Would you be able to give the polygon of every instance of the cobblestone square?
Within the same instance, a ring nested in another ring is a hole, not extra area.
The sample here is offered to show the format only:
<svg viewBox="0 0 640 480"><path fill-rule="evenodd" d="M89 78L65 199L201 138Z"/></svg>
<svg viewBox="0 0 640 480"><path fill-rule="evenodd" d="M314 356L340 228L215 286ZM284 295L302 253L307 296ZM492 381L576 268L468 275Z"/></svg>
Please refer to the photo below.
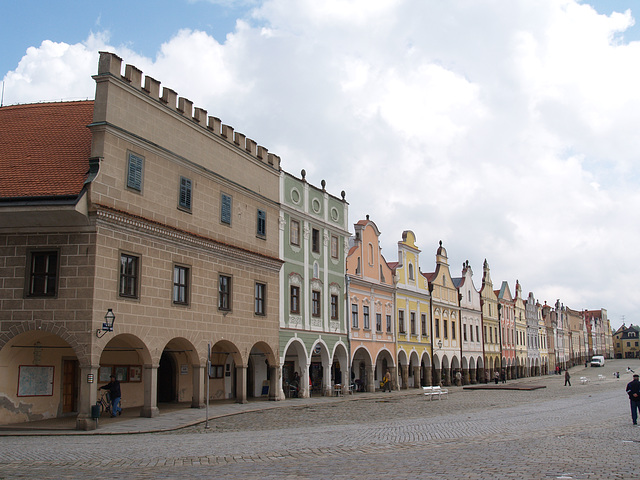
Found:
<svg viewBox="0 0 640 480"><path fill-rule="evenodd" d="M469 390L458 387L450 389L449 397L438 401L427 401L418 390L356 395L339 399L320 399L315 403L302 403L292 399L268 408L212 419L208 430L201 424L164 433L120 435L74 435L0 436L0 476L3 480L33 478L53 479L118 478L126 479L149 478L161 479L240 478L374 478L397 479L422 478L463 479L635 479L640 476L636 460L640 445L640 428L632 426L625 386L632 376L626 373L616 380L612 372L625 369L621 361L609 361L603 369L572 368L572 377L589 376L592 382L565 387L563 377L555 375L517 380L509 383L538 384L546 387L535 390ZM599 374L605 375L605 380L597 380Z"/></svg>

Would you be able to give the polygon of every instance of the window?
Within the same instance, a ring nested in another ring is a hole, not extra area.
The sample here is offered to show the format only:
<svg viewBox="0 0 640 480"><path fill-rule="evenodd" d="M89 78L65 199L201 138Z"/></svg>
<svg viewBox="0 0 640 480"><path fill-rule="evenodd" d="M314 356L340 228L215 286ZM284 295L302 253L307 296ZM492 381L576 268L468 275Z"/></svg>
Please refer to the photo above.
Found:
<svg viewBox="0 0 640 480"><path fill-rule="evenodd" d="M127 187L134 190L141 192L142 188L142 184L143 166L144 161L143 157L142 157L130 152L128 159L127 182Z"/></svg>
<svg viewBox="0 0 640 480"><path fill-rule="evenodd" d="M364 326L363 324L364 329L370 329L370 324L369 307L367 306L363 306L363 320Z"/></svg>
<svg viewBox="0 0 640 480"><path fill-rule="evenodd" d="M403 310L399 310L398 313L398 318L399 332L401 333L405 333L404 316L404 312Z"/></svg>
<svg viewBox="0 0 640 480"><path fill-rule="evenodd" d="M421 328L422 336L428 336L427 332L426 319L426 314L421 314Z"/></svg>
<svg viewBox="0 0 640 480"><path fill-rule="evenodd" d="M313 291L312 292L312 314L314 317L318 317L321 315L320 302L320 292L315 290Z"/></svg>
<svg viewBox="0 0 640 480"><path fill-rule="evenodd" d="M476 341L479 342L480 342L479 327L478 325L475 326L476 334ZM473 339L472 340L473 342Z"/></svg>
<svg viewBox="0 0 640 480"><path fill-rule="evenodd" d="M414 280L414 277L413 266L410 262L408 268L409 280Z"/></svg>
<svg viewBox="0 0 640 480"><path fill-rule="evenodd" d="M338 310L339 312L338 303L338 295L332 294L331 297L331 319L338 319Z"/></svg>
<svg viewBox="0 0 640 480"><path fill-rule="evenodd" d="M410 312L410 327L411 335L415 335L417 334L416 329L416 316L415 312Z"/></svg>
<svg viewBox="0 0 640 480"><path fill-rule="evenodd" d="M258 209L257 212L257 230L256 232L258 237L265 237L266 235L266 213L264 210Z"/></svg>
<svg viewBox="0 0 640 480"><path fill-rule="evenodd" d="M57 285L58 259L58 251L49 251L47 252L32 252L29 274L28 296L55 296Z"/></svg>
<svg viewBox="0 0 640 480"><path fill-rule="evenodd" d="M493 328L490 327L489 330L489 335L490 333L489 340L490 338L490 343L494 343L493 340Z"/></svg>
<svg viewBox="0 0 640 480"><path fill-rule="evenodd" d="M256 315L265 315L266 313L265 307L266 295L266 285L262 283L255 283L255 299L254 297L255 311L254 309Z"/></svg>
<svg viewBox="0 0 640 480"><path fill-rule="evenodd" d="M440 338L440 326L439 319L436 319L435 322L435 334L436 338Z"/></svg>
<svg viewBox="0 0 640 480"><path fill-rule="evenodd" d="M219 296L218 301L218 308L221 310L231 310L231 295L232 277L224 275L219 275L219 281L218 292Z"/></svg>
<svg viewBox="0 0 640 480"><path fill-rule="evenodd" d="M487 326L485 325L483 327L485 341L487 338Z"/></svg>
<svg viewBox="0 0 640 480"><path fill-rule="evenodd" d="M448 322L447 320L443 320L443 327L444 339L448 339Z"/></svg>
<svg viewBox="0 0 640 480"><path fill-rule="evenodd" d="M377 332L381 332L382 330L382 316L380 313L376 313L376 330Z"/></svg>
<svg viewBox="0 0 640 480"><path fill-rule="evenodd" d="M463 339L466 343L467 339L467 325L465 324L463 324Z"/></svg>
<svg viewBox="0 0 640 480"><path fill-rule="evenodd" d="M182 266L174 266L173 285L173 304L181 304L185 305L188 304L188 292L189 272L189 268Z"/></svg>
<svg viewBox="0 0 640 480"><path fill-rule="evenodd" d="M299 246L300 244L300 222L296 220L291 220L290 223L290 242L292 245Z"/></svg>
<svg viewBox="0 0 640 480"><path fill-rule="evenodd" d="M300 286L290 286L290 313L300 313Z"/></svg>
<svg viewBox="0 0 640 480"><path fill-rule="evenodd" d="M120 272L119 295L123 297L138 298L139 261L139 257L127 254L121 254Z"/></svg>
<svg viewBox="0 0 640 480"><path fill-rule="evenodd" d="M312 251L315 253L320 253L320 233L318 229L313 228L312 231Z"/></svg>
<svg viewBox="0 0 640 480"><path fill-rule="evenodd" d="M474 336L473 325L470 325L469 327L470 341L473 342L474 342Z"/></svg>
<svg viewBox="0 0 640 480"><path fill-rule="evenodd" d="M370 242L368 245L368 261L369 265L373 266L374 264L373 256L374 256L373 250L373 246Z"/></svg>
<svg viewBox="0 0 640 480"><path fill-rule="evenodd" d="M393 332L392 331L392 326L391 315L386 315L386 331L389 333Z"/></svg>
<svg viewBox="0 0 640 480"><path fill-rule="evenodd" d="M179 203L179 207L186 210L191 210L192 188L192 183L190 179L184 177L180 177Z"/></svg>
<svg viewBox="0 0 640 480"><path fill-rule="evenodd" d="M232 196L222 193L221 196L221 203L220 220L222 224L231 225L232 200Z"/></svg>
<svg viewBox="0 0 640 480"><path fill-rule="evenodd" d="M358 328L359 324L358 308L358 304L352 304L352 328Z"/></svg>
<svg viewBox="0 0 640 480"><path fill-rule="evenodd" d="M338 257L338 237L332 234L331 239L331 257L335 259L339 258Z"/></svg>

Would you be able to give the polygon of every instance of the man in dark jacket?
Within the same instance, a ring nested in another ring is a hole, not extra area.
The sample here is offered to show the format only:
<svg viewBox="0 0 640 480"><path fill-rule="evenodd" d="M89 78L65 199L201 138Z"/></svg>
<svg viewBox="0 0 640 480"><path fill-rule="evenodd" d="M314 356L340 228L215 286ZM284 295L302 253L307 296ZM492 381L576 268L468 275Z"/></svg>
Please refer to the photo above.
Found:
<svg viewBox="0 0 640 480"><path fill-rule="evenodd" d="M111 403L111 416L114 417L120 414L122 410L120 406L121 396L120 382L116 379L115 375L110 375L110 382L99 388L104 389L109 391Z"/></svg>
<svg viewBox="0 0 640 480"><path fill-rule="evenodd" d="M632 382L627 384L626 391L629 397L630 401L632 420L634 425L637 425L638 411L640 408L640 382L638 374L634 374Z"/></svg>

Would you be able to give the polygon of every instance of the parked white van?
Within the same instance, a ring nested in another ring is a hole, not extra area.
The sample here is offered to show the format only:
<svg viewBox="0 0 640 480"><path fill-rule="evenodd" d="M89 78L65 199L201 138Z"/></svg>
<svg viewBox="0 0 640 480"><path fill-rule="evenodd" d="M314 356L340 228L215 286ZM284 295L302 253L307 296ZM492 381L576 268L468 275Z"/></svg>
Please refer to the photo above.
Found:
<svg viewBox="0 0 640 480"><path fill-rule="evenodd" d="M593 356L593 358L591 360L591 367L601 367L605 365L605 361L604 356Z"/></svg>

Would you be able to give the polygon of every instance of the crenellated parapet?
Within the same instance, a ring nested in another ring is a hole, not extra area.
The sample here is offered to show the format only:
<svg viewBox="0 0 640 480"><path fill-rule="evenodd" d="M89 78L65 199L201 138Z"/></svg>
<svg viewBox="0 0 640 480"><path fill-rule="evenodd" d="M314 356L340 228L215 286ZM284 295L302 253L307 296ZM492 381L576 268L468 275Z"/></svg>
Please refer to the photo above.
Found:
<svg viewBox="0 0 640 480"><path fill-rule="evenodd" d="M111 75L125 82L138 91L163 104L171 110L183 116L219 138L223 139L254 158L280 171L280 157L268 151L266 147L259 145L252 139L239 132L235 132L233 127L222 123L220 119L214 116L208 116L207 110L199 107L194 107L193 102L184 97L179 96L178 93L167 87L161 87L161 82L149 76L143 76L143 72L134 66L126 63L124 74L122 74L122 59L113 53L107 52L100 52L98 68L98 77L104 75Z"/></svg>

